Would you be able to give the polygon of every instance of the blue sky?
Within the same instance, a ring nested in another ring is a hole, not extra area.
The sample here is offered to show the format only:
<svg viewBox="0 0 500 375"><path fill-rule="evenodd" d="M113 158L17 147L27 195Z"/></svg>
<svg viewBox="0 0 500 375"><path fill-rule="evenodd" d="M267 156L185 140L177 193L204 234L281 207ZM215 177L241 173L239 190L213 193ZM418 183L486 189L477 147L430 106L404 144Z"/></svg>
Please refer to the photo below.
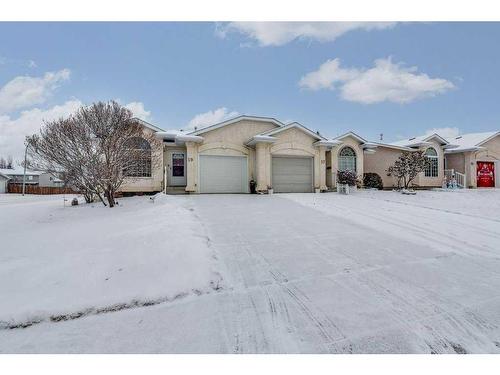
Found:
<svg viewBox="0 0 500 375"><path fill-rule="evenodd" d="M500 37L500 23L306 24L124 23L0 23L0 154L19 155L24 135L37 130L42 120L66 115L81 105L100 100L118 99L140 116L165 129L199 126L237 114L271 116L283 121L297 121L328 136L333 136L352 130L373 141L383 132L385 142L420 134L435 128L441 128L450 134L500 129L500 108L498 100L500 51L496 46Z"/></svg>

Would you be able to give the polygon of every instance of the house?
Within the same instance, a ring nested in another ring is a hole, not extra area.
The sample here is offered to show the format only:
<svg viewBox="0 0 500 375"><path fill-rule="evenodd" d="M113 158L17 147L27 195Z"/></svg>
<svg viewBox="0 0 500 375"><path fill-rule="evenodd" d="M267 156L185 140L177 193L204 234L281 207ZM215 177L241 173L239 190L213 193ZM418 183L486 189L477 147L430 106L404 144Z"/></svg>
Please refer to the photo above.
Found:
<svg viewBox="0 0 500 375"><path fill-rule="evenodd" d="M463 174L465 178L465 185L472 188L481 187L500 187L500 176L499 172L500 166L500 132L495 132L473 133L459 136L449 140L451 146L446 149L445 154L445 169L451 173Z"/></svg>
<svg viewBox="0 0 500 375"><path fill-rule="evenodd" d="M0 194L2 193L6 193L7 191L7 186L8 182L10 179L10 177L0 172Z"/></svg>
<svg viewBox="0 0 500 375"><path fill-rule="evenodd" d="M446 177L466 175L465 161L470 162L471 156L467 154L463 167L455 166L460 158L452 155L469 152L468 143L460 144L458 139L450 140L436 134L415 137L391 143L369 141L352 131L334 138L328 138L297 122L285 124L274 118L242 115L217 124L190 131L172 130L166 131L141 120L145 132L152 132L162 140L162 145L152 146L146 141L139 143L144 155L120 189L124 193L167 191L171 192L208 193L248 193L251 181L256 182L256 191L266 191L271 187L277 192L313 192L316 188L324 191L335 188L337 170L353 169L360 178L367 172L378 173L381 177L385 188L393 188L398 182L386 174L387 170L403 151L423 151L430 160L429 167L417 177L414 183L421 187L441 187ZM499 138L492 139L493 133L489 133L491 138L485 136L476 142L474 152L487 152L479 155L480 162L494 163L500 153ZM481 164L481 168L489 170L491 164ZM153 159L160 163L152 163Z"/></svg>
<svg viewBox="0 0 500 375"><path fill-rule="evenodd" d="M36 185L42 187L58 187L63 186L63 181L56 176L46 172L29 170L27 168L25 183L28 185ZM23 167L18 167L17 168L7 169L0 169L0 174L7 176L10 184L23 184L24 176L25 172Z"/></svg>

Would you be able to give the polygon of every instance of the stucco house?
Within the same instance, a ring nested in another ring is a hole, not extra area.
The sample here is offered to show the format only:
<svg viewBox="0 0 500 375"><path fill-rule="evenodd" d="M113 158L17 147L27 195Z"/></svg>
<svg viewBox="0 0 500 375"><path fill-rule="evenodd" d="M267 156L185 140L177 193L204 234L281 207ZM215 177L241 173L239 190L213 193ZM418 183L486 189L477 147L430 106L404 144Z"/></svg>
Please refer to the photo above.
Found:
<svg viewBox="0 0 500 375"><path fill-rule="evenodd" d="M462 135L449 140L451 146L445 150L445 169L454 173L459 173L465 175L465 185L470 188L483 187L500 187L500 176L499 172L500 166L500 132L494 132L474 133Z"/></svg>
<svg viewBox="0 0 500 375"><path fill-rule="evenodd" d="M146 156L125 182L121 189L123 193L164 191L169 192L208 193L249 193L250 181L255 181L257 191L266 191L272 187L275 192L312 192L317 189L324 191L335 188L337 171L347 169L355 171L360 178L368 171L381 175L385 189L396 186L396 181L387 175L387 168L394 163L402 151L422 150L431 161L428 168L417 177L415 184L421 187L441 187L446 176L451 177L449 168L453 168L452 175L466 174L465 163L462 169L445 165L451 163L451 156L465 151L456 140L449 140L437 134L416 137L391 143L369 141L352 131L334 138L329 138L296 122L285 124L274 118L253 116L239 116L232 119L200 129L189 131L172 130L166 131L141 120L145 132L152 132L163 141L161 145L152 146L145 142L139 146ZM488 150L488 156L480 156L481 161L497 160L500 152L499 139L480 140L482 148L473 152Z"/></svg>
<svg viewBox="0 0 500 375"><path fill-rule="evenodd" d="M0 194L2 193L6 193L7 191L7 185L10 178L9 176L5 175L4 174L0 172Z"/></svg>

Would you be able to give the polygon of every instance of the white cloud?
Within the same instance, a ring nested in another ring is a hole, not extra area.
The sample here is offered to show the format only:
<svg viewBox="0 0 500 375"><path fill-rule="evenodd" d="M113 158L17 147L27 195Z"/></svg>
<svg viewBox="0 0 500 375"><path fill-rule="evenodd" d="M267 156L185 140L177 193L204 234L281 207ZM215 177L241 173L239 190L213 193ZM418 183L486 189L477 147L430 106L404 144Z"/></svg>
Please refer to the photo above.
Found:
<svg viewBox="0 0 500 375"><path fill-rule="evenodd" d="M195 126L198 129L215 124L221 122L238 115L238 112L234 111L229 112L227 108L223 107L217 109L196 115L189 122L185 130L194 130Z"/></svg>
<svg viewBox="0 0 500 375"><path fill-rule="evenodd" d="M425 133L425 135L428 135L437 134L445 138L454 138L460 135L460 131L459 128L455 127L441 127L443 128L438 128L428 129Z"/></svg>
<svg viewBox="0 0 500 375"><path fill-rule="evenodd" d="M55 120L61 117L65 117L74 112L84 104L80 100L70 100L61 105L57 105L51 108L44 110L38 108L22 111L19 117L13 119L7 115L0 115L0 148L2 156L12 155L15 159L20 160L23 158L24 150L24 141L26 136L38 132L44 120L47 121Z"/></svg>
<svg viewBox="0 0 500 375"><path fill-rule="evenodd" d="M417 72L417 67L405 67L400 63L393 63L391 58L375 60L374 67L369 69L341 68L339 58L333 60L329 60L320 66L318 70L309 73L302 77L298 84L303 88L314 90L339 88L341 97L345 100L367 104L377 103L385 101L400 103L409 103L416 100L441 94L455 88L454 84L446 79L436 78L431 78L426 74Z"/></svg>
<svg viewBox="0 0 500 375"><path fill-rule="evenodd" d="M27 65L30 68L34 68L38 67L38 66L34 60L28 60Z"/></svg>
<svg viewBox="0 0 500 375"><path fill-rule="evenodd" d="M359 75L359 71L356 69L346 69L340 68L340 59L328 60L319 67L318 70L311 72L302 77L299 83L301 87L313 90L326 89L333 89L335 83L344 82L354 79Z"/></svg>
<svg viewBox="0 0 500 375"><path fill-rule="evenodd" d="M47 99L61 83L68 80L70 76L70 69L64 69L56 72L47 72L41 77L19 76L6 83L3 87L0 87L0 113L8 113L15 110L28 107L45 102Z"/></svg>
<svg viewBox="0 0 500 375"><path fill-rule="evenodd" d="M132 112L134 116L145 121L150 121L151 119L151 111L149 111L145 110L144 105L142 102L131 102L123 106L128 109Z"/></svg>
<svg viewBox="0 0 500 375"><path fill-rule="evenodd" d="M260 46L280 46L290 42L296 39L308 39L323 42L333 41L342 35L350 31L358 29L367 31L372 30L379 30L394 27L396 23L392 22L231 22L226 24L218 24L216 31L216 35L225 38L229 32L237 32L243 34L257 41Z"/></svg>

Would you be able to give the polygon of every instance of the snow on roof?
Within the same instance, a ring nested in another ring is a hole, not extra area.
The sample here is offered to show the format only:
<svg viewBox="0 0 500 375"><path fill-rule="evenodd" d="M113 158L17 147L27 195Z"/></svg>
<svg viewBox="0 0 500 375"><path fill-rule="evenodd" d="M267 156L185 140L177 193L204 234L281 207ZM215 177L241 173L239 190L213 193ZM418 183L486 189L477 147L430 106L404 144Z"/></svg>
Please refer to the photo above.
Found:
<svg viewBox="0 0 500 375"><path fill-rule="evenodd" d="M141 124L142 125L154 131L163 131L163 129L159 128L159 127L141 119L136 117L135 117L131 119L134 120Z"/></svg>
<svg viewBox="0 0 500 375"><path fill-rule="evenodd" d="M341 140L348 137L351 137L357 140L358 142L363 143L367 142L365 139L355 133L351 131L348 132L343 134L334 138L334 139L339 140Z"/></svg>
<svg viewBox="0 0 500 375"><path fill-rule="evenodd" d="M17 168L9 169L0 169L0 173L7 176L20 175L24 175L24 168L22 167L15 167ZM30 175L35 176L42 174L46 172L41 171L34 171L26 169L26 175Z"/></svg>
<svg viewBox="0 0 500 375"><path fill-rule="evenodd" d="M417 147L421 146L430 145L430 140L434 138L438 139L443 146L449 143L446 139L442 137L438 134L434 133L435 134L427 134L414 137L407 139L399 140L401 141L391 142L390 144L395 146L410 147Z"/></svg>
<svg viewBox="0 0 500 375"><path fill-rule="evenodd" d="M500 131L495 131L491 132L474 133L464 134L457 137L448 139L451 144L457 147L452 147L448 150L451 152L458 152L476 149L480 147L484 143L494 137L500 135Z"/></svg>
<svg viewBox="0 0 500 375"><path fill-rule="evenodd" d="M301 124L297 122L293 122L283 126L273 129L266 131L258 135L267 136L271 136L273 135L292 128L296 128L300 129L307 134L318 140L326 140L326 138L321 135L317 132L315 132Z"/></svg>
<svg viewBox="0 0 500 375"><path fill-rule="evenodd" d="M199 135L209 131L217 129L225 126L230 125L243 120L247 120L263 122L268 122L272 123L278 127L284 126L284 124L274 118L270 117L254 116L244 115L240 115L233 118L214 124L202 127L192 131L188 131L187 133L193 135Z"/></svg>

